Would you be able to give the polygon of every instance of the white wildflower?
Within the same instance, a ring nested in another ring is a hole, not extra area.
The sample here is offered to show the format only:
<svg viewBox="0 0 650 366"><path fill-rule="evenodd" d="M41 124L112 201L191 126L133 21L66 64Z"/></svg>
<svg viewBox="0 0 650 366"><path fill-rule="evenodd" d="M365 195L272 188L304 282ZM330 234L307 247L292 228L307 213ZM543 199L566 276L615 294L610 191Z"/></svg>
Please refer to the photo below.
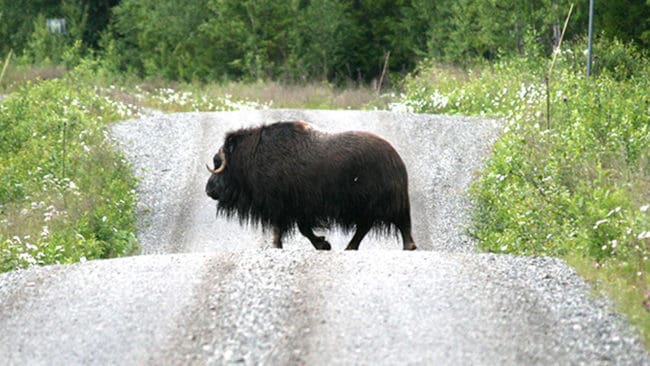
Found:
<svg viewBox="0 0 650 366"><path fill-rule="evenodd" d="M607 219L601 219L603 220L598 220L595 224L593 228L594 229L596 229L601 225L610 221Z"/></svg>
<svg viewBox="0 0 650 366"><path fill-rule="evenodd" d="M620 206L608 212L609 213L605 216L608 217L614 214L615 213L616 213L620 212L621 208Z"/></svg>
<svg viewBox="0 0 650 366"><path fill-rule="evenodd" d="M36 260L33 256L28 253L22 253L18 255L18 257L19 259L25 262L29 265L33 265L36 264L37 261Z"/></svg>

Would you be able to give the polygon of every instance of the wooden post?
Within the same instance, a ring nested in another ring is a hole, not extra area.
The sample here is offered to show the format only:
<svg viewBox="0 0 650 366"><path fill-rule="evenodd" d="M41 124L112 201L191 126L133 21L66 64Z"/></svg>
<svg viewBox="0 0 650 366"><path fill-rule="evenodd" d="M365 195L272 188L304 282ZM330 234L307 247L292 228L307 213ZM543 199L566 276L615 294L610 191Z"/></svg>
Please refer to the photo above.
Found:
<svg viewBox="0 0 650 366"><path fill-rule="evenodd" d="M589 5L589 10L588 33L588 47L587 54L588 52L587 59L587 71L586 75L588 79L591 74L592 64L592 49L593 45L592 41L593 35L593 22L594 4L594 0L590 0Z"/></svg>
<svg viewBox="0 0 650 366"><path fill-rule="evenodd" d="M383 68L379 81L377 85L377 92L378 94L381 92L384 76L385 78L385 73L386 73L390 55L390 51L387 51L385 54L385 60Z"/></svg>
<svg viewBox="0 0 650 366"><path fill-rule="evenodd" d="M11 57L13 52L12 48L8 53L7 57L4 62L3 66L2 71L0 74L0 83L1 83L4 76L7 68L10 62Z"/></svg>

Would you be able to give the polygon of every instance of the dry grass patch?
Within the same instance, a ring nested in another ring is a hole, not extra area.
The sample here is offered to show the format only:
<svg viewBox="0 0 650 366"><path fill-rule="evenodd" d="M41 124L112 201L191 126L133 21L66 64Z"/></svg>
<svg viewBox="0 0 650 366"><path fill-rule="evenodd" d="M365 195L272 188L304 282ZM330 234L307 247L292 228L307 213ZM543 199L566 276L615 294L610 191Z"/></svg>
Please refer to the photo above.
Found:
<svg viewBox="0 0 650 366"><path fill-rule="evenodd" d="M353 86L346 88L338 88L326 83L294 84L285 84L273 81L257 83L232 83L225 85L209 85L205 87L205 93L210 97L230 95L235 99L252 101L267 104L274 108L296 108L319 109L361 109L377 98L376 90L363 86Z"/></svg>
<svg viewBox="0 0 650 366"><path fill-rule="evenodd" d="M0 92L8 94L18 89L23 84L29 81L36 80L47 80L62 77L67 71L66 67L58 66L26 66L9 64L0 85Z"/></svg>
<svg viewBox="0 0 650 366"><path fill-rule="evenodd" d="M295 109L384 109L397 98L394 94L378 94L375 89L365 86L351 85L345 88L333 86L327 83L289 84L271 81L254 83L233 82L226 84L167 83L156 80L125 80L118 86L105 84L100 90L111 98L137 109L148 108L160 110L168 113L194 111L213 111L280 108Z"/></svg>

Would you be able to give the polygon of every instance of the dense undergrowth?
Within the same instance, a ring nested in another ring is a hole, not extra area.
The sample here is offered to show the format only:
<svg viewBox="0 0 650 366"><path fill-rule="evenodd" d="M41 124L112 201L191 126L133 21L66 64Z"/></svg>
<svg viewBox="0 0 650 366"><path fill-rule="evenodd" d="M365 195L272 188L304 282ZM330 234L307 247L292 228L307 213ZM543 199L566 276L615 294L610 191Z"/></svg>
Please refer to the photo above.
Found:
<svg viewBox="0 0 650 366"><path fill-rule="evenodd" d="M89 70L83 66L59 79L29 82L17 88L0 106L0 227L0 272L37 264L68 263L88 259L111 257L133 253L137 248L135 237L135 182L128 164L107 135L106 123L129 117L129 109L109 99L88 81L92 77Z"/></svg>
<svg viewBox="0 0 650 366"><path fill-rule="evenodd" d="M621 308L641 329L650 345L650 168L650 62L634 48L616 41L603 45L602 56L596 62L596 74L586 80L584 66L583 43L559 53L550 74L550 61L514 58L463 70L425 62L415 75L407 79L404 101L396 107L417 112L494 116L504 120L505 128L484 171L471 191L476 207L471 230L483 249L491 252L564 257L596 284L607 290Z"/></svg>

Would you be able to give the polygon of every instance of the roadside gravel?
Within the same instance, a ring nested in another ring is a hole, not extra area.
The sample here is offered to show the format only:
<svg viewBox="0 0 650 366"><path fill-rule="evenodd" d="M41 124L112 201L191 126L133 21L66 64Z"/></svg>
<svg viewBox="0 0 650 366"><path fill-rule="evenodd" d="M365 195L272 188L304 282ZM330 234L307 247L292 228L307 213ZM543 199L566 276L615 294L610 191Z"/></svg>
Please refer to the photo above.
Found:
<svg viewBox="0 0 650 366"><path fill-rule="evenodd" d="M649 365L648 355L625 321L610 311L607 303L589 296L589 287L559 259L527 258L503 255L425 251L417 253L387 250L319 252L305 247L285 250L260 249L232 250L199 254L154 255L40 268L0 275L0 356L0 362L8 365L37 364L60 365L76 364L229 365L235 364L350 365L434 364L439 365Z"/></svg>

